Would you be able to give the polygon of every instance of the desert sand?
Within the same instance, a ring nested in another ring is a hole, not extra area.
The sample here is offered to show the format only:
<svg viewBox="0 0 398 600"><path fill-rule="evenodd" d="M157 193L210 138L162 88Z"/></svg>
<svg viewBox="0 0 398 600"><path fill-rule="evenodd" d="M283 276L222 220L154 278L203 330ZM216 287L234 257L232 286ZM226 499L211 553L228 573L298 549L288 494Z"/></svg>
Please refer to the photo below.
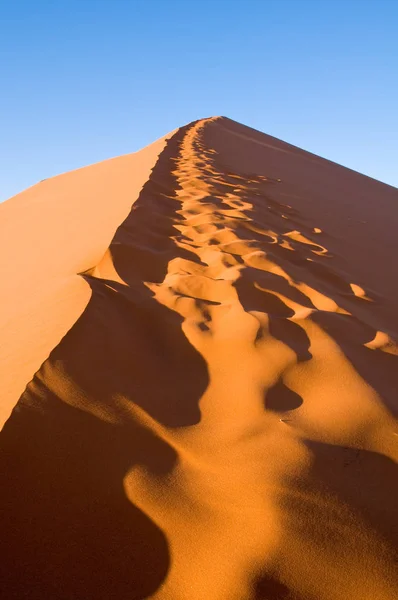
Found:
<svg viewBox="0 0 398 600"><path fill-rule="evenodd" d="M2 517L0 583L4 599L101 600L388 600L398 597L398 424L398 276L398 190L223 117L213 117L184 126L141 151L43 181L0 206L2 292L0 322L2 339L0 388L3 429L0 434L1 513Z"/></svg>

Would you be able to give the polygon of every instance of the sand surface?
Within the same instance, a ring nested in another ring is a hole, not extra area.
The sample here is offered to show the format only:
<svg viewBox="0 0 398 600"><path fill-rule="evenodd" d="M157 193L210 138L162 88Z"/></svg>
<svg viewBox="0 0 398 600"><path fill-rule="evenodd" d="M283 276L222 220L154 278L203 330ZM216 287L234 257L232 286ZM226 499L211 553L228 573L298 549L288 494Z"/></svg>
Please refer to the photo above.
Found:
<svg viewBox="0 0 398 600"><path fill-rule="evenodd" d="M28 383L52 350L82 313L91 296L90 286L78 275L97 263L107 248L117 227L129 213L132 204L138 196L166 142L165 137L137 153L123 156L45 180L0 205L0 275L1 279L0 320L1 343L0 350L0 429Z"/></svg>
<svg viewBox="0 0 398 600"><path fill-rule="evenodd" d="M192 123L138 152L44 181L0 206L2 303L0 317L2 422L6 422L0 435L1 593L6 599L103 600L391 600L398 597L397 547L398 537L398 276L398 190L225 118L209 118Z"/></svg>

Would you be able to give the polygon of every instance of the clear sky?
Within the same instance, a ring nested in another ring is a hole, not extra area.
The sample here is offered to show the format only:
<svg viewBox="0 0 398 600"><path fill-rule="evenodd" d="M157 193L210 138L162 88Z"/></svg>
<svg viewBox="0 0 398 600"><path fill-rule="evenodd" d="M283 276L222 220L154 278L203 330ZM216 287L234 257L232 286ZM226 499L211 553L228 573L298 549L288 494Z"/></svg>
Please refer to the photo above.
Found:
<svg viewBox="0 0 398 600"><path fill-rule="evenodd" d="M398 0L0 0L0 196L3 200L42 179L110 157L135 151L175 128L200 117L224 115L388 183L398 186Z"/></svg>

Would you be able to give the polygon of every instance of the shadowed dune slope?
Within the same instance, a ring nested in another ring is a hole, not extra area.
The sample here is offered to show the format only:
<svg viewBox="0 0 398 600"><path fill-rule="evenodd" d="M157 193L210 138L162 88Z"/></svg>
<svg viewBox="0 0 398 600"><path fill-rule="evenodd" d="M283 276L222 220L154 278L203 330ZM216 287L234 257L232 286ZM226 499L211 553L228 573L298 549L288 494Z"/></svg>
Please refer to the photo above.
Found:
<svg viewBox="0 0 398 600"><path fill-rule="evenodd" d="M167 139L163 138L139 152L112 159L45 180L0 205L0 274L1 278L0 325L2 343L0 349L0 429L4 423L27 384L54 347L82 313L90 297L90 288L77 274L95 265L106 249L116 229L129 212Z"/></svg>
<svg viewBox="0 0 398 600"><path fill-rule="evenodd" d="M17 252L4 248L9 275L9 320L3 326L13 351L5 349L3 370L13 371L19 383L5 393L5 405L17 404L0 434L2 594L9 599L100 600L153 598L157 600L391 600L398 596L397 551L398 449L398 340L396 259L398 248L398 194L397 190L225 118L209 118L191 123L135 155L109 161L43 183L9 201L0 217ZM40 235L26 233L33 218ZM22 383L27 387L17 402L15 395ZM35 341L43 327L44 343Z"/></svg>

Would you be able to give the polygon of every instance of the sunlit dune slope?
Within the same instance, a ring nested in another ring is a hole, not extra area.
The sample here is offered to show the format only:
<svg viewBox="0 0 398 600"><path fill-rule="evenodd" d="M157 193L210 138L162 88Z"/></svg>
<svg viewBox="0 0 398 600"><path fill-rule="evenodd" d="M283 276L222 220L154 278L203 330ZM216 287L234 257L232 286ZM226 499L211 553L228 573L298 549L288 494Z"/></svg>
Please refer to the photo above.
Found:
<svg viewBox="0 0 398 600"><path fill-rule="evenodd" d="M3 349L7 407L17 403L0 436L3 522L1 580L7 598L74 600L144 599L169 600L391 600L398 596L397 558L398 442L398 339L396 258L398 249L398 194L397 190L225 118L210 118L191 123L141 152L49 180L7 202L0 215L10 240L3 250L8 288L4 330L12 350Z"/></svg>
<svg viewBox="0 0 398 600"><path fill-rule="evenodd" d="M91 295L90 287L77 274L95 265L106 249L116 229L129 212L167 140L163 138L139 152L119 157L43 181L0 205L0 272L1 280L0 317L1 344L0 349L0 429L28 382L52 350L82 313Z"/></svg>

